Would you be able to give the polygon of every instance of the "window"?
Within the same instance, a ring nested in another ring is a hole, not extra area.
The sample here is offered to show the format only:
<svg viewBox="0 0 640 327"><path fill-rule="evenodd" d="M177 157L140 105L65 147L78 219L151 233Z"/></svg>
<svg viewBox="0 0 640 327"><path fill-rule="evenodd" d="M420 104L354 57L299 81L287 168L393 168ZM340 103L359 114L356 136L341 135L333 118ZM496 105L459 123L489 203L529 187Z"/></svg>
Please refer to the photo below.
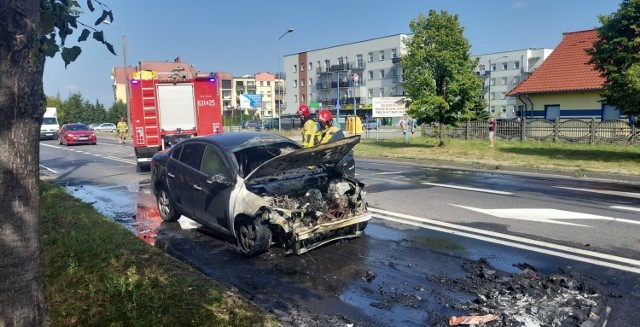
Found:
<svg viewBox="0 0 640 327"><path fill-rule="evenodd" d="M327 59L325 61L325 69L328 69L330 66L330 61L331 60Z"/></svg>
<svg viewBox="0 0 640 327"><path fill-rule="evenodd" d="M519 61L515 61L514 64L514 69L519 69L520 67L520 63Z"/></svg>
<svg viewBox="0 0 640 327"><path fill-rule="evenodd" d="M501 92L501 100L505 100L506 98L506 92Z"/></svg>
<svg viewBox="0 0 640 327"><path fill-rule="evenodd" d="M384 91L385 89L384 88L380 88L379 92L380 90L380 96L384 96L385 95Z"/></svg>
<svg viewBox="0 0 640 327"><path fill-rule="evenodd" d="M297 65L293 65L293 72L296 73L297 71Z"/></svg>
<svg viewBox="0 0 640 327"><path fill-rule="evenodd" d="M302 79L300 81L300 86L303 87L305 86L305 81L306 80Z"/></svg>
<svg viewBox="0 0 640 327"><path fill-rule="evenodd" d="M195 169L199 170L201 165L203 153L205 148L205 144L201 143L192 143L184 146L182 151L182 155L180 157L180 161L185 164Z"/></svg>
<svg viewBox="0 0 640 327"><path fill-rule="evenodd" d="M393 67L391 71L392 77L396 78L398 76L397 73L397 68L395 67Z"/></svg>
<svg viewBox="0 0 640 327"><path fill-rule="evenodd" d="M393 48L392 50L391 48L391 58L397 58L397 49Z"/></svg>
<svg viewBox="0 0 640 327"><path fill-rule="evenodd" d="M301 96L301 102L303 103L307 102L305 100L305 96L303 93Z"/></svg>
<svg viewBox="0 0 640 327"><path fill-rule="evenodd" d="M382 61L386 58L385 57L384 50L380 50L379 53L379 60Z"/></svg>
<svg viewBox="0 0 640 327"><path fill-rule="evenodd" d="M313 83L313 79L311 78L309 78L309 83L307 84L312 85Z"/></svg>
<svg viewBox="0 0 640 327"><path fill-rule="evenodd" d="M313 69L313 63L311 62L309 62L308 65L309 66L308 69L310 71L314 70Z"/></svg>
<svg viewBox="0 0 640 327"><path fill-rule="evenodd" d="M364 68L363 56L360 54L358 54L357 57L356 62L357 60L357 68Z"/></svg>
<svg viewBox="0 0 640 327"><path fill-rule="evenodd" d="M261 87L264 86L264 81L260 81L260 85Z"/></svg>
<svg viewBox="0 0 640 327"><path fill-rule="evenodd" d="M368 97L371 98L373 97L373 89L368 89Z"/></svg>
<svg viewBox="0 0 640 327"><path fill-rule="evenodd" d="M507 83L507 77L503 77L502 79L501 77L501 85L506 85Z"/></svg>
<svg viewBox="0 0 640 327"><path fill-rule="evenodd" d="M298 102L298 98L297 95L294 95L293 97L294 101L292 102L297 103Z"/></svg>
<svg viewBox="0 0 640 327"><path fill-rule="evenodd" d="M298 81L297 80L293 80L293 86L295 89L298 85Z"/></svg>
<svg viewBox="0 0 640 327"><path fill-rule="evenodd" d="M382 68L379 72L380 79L384 79L385 77L385 70L383 69Z"/></svg>
<svg viewBox="0 0 640 327"><path fill-rule="evenodd" d="M217 175L218 174L222 174L229 179L230 179L226 165L222 157L219 152L212 147L207 146L205 150L204 155L202 160L201 171L205 174L209 176Z"/></svg>
<svg viewBox="0 0 640 327"><path fill-rule="evenodd" d="M343 57L340 57L336 60L338 61L338 65L342 66L344 64L344 60Z"/></svg>
<svg viewBox="0 0 640 327"><path fill-rule="evenodd" d="M495 106L491 106L491 113L495 113Z"/></svg>
<svg viewBox="0 0 640 327"><path fill-rule="evenodd" d="M369 60L367 61L372 62L373 62L373 52L369 52L368 54Z"/></svg>
<svg viewBox="0 0 640 327"><path fill-rule="evenodd" d="M507 70L508 68L508 63L506 62L505 61L502 65L502 70Z"/></svg>
<svg viewBox="0 0 640 327"><path fill-rule="evenodd" d="M368 74L369 72L369 80L372 80L373 78L373 71L369 71Z"/></svg>
<svg viewBox="0 0 640 327"><path fill-rule="evenodd" d="M495 92L491 92L490 95L490 100L495 100Z"/></svg>
<svg viewBox="0 0 640 327"><path fill-rule="evenodd" d="M484 64L480 64L482 65L479 65L478 69L481 71L485 71L486 69L485 65Z"/></svg>
<svg viewBox="0 0 640 327"><path fill-rule="evenodd" d="M504 106L501 106L501 111L502 113L506 113L506 106L502 105Z"/></svg>
<svg viewBox="0 0 640 327"><path fill-rule="evenodd" d="M494 63L495 64L491 64L491 71L496 71L496 64Z"/></svg>
<svg viewBox="0 0 640 327"><path fill-rule="evenodd" d="M560 116L560 105L545 105L545 119L550 120L554 120Z"/></svg>
<svg viewBox="0 0 640 327"><path fill-rule="evenodd" d="M305 69L305 63L301 63L300 66L300 70L302 73Z"/></svg>
<svg viewBox="0 0 640 327"><path fill-rule="evenodd" d="M515 76L514 78L513 76L512 84L516 85L517 84L520 82L520 78L519 76Z"/></svg>
<svg viewBox="0 0 640 327"><path fill-rule="evenodd" d="M494 86L495 84L495 78L491 78L490 82L491 86Z"/></svg>

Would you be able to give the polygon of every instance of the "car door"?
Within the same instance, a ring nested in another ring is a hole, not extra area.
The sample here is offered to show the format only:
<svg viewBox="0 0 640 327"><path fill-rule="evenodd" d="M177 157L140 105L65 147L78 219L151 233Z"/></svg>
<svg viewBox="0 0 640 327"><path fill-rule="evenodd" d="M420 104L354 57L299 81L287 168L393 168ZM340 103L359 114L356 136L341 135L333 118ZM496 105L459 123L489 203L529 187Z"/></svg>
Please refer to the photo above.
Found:
<svg viewBox="0 0 640 327"><path fill-rule="evenodd" d="M179 157L171 157L167 165L167 177L171 195L175 203L179 208L181 213L186 216L195 220L195 211L193 193L193 186L194 176L198 174L200 166L202 161L202 157L205 147L204 143L188 143L181 145L181 149L174 150L172 154L179 150Z"/></svg>
<svg viewBox="0 0 640 327"><path fill-rule="evenodd" d="M205 149L200 170L194 179L193 184L196 220L204 224L217 229L223 232L229 233L231 229L229 225L229 199L235 180L229 164L219 149L208 144Z"/></svg>

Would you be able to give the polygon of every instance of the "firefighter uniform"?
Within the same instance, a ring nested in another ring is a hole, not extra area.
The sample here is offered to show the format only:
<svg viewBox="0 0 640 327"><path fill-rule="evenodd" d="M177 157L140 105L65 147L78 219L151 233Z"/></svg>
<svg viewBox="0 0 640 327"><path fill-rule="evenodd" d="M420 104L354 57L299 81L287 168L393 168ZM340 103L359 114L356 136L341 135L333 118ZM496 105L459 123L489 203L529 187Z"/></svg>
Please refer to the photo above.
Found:
<svg viewBox="0 0 640 327"><path fill-rule="evenodd" d="M323 129L320 134L320 138L319 143L321 144L328 143L332 138L335 134L341 131L340 129L332 125Z"/></svg>
<svg viewBox="0 0 640 327"><path fill-rule="evenodd" d="M302 130L302 139L303 137L302 143L303 147L307 147L306 148L315 146L318 142L319 136L319 131L320 129L317 123L311 119L306 119L303 125Z"/></svg>

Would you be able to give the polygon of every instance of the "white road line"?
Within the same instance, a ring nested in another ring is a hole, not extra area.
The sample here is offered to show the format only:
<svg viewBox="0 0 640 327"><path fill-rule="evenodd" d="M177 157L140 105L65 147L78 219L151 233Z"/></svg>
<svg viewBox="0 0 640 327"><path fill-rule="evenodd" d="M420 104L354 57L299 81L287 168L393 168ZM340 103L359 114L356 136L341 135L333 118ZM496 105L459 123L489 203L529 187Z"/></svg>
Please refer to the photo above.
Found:
<svg viewBox="0 0 640 327"><path fill-rule="evenodd" d="M640 193L626 192L619 191L603 190L588 189L557 186L553 186L553 187L562 189L578 191L589 192L603 194L622 196L625 197L636 198L640 199Z"/></svg>
<svg viewBox="0 0 640 327"><path fill-rule="evenodd" d="M484 209L452 204L451 205L465 209L504 219L523 220L557 224L561 224L585 227L591 227L591 226L565 222L556 220L599 220L611 222L621 222L635 224L640 224L640 221L589 214L549 208L519 208L497 209Z"/></svg>
<svg viewBox="0 0 640 327"><path fill-rule="evenodd" d="M390 172L385 172L377 173L373 173L370 175L383 175L398 174L402 174L406 172L403 171L394 171Z"/></svg>
<svg viewBox="0 0 640 327"><path fill-rule="evenodd" d="M484 241L542 253L593 264L636 273L640 274L640 260L632 259L591 251L515 236L450 223L398 213L372 208L368 209L376 217L381 219L424 228ZM607 260L624 264L631 266L627 266L601 260ZM588 256L599 259L586 258L582 256ZM569 253L560 252L558 251L564 251Z"/></svg>
<svg viewBox="0 0 640 327"><path fill-rule="evenodd" d="M631 207L623 206L610 206L610 208L615 209L625 210L632 211L639 211L640 213L640 208Z"/></svg>
<svg viewBox="0 0 640 327"><path fill-rule="evenodd" d="M121 158L110 156L106 156L103 158L107 159L120 162L131 164L136 164L136 162L131 160Z"/></svg>
<svg viewBox="0 0 640 327"><path fill-rule="evenodd" d="M456 189L487 193L503 195L510 195L514 194L510 192L499 191L487 189L482 189L478 188L466 187L453 185L434 183L424 182L421 184L440 187Z"/></svg>
<svg viewBox="0 0 640 327"><path fill-rule="evenodd" d="M50 172L54 173L55 174L59 173L58 172L52 169L40 164L39 166L45 169Z"/></svg>

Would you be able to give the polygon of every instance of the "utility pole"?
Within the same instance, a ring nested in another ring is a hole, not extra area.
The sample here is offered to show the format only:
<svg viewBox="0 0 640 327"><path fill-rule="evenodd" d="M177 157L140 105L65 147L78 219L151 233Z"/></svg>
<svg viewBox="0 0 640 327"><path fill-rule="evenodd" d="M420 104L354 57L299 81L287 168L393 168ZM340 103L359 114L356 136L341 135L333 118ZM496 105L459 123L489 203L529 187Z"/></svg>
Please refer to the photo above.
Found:
<svg viewBox="0 0 640 327"><path fill-rule="evenodd" d="M277 109L278 115L278 127L279 133L281 130L281 110L282 104L279 105ZM295 32L293 28L289 28L288 30L281 35L278 39L279 40L289 33ZM278 57L278 67L282 67L281 68L284 72L284 61L281 66L280 65L280 57ZM276 102L275 98L274 99L274 107L276 107ZM279 77L281 76L276 76L276 81ZM283 81L283 91L285 86ZM276 84L274 80L274 88ZM275 97L275 90L274 91L274 97ZM280 74L275 74L278 75Z"/></svg>

